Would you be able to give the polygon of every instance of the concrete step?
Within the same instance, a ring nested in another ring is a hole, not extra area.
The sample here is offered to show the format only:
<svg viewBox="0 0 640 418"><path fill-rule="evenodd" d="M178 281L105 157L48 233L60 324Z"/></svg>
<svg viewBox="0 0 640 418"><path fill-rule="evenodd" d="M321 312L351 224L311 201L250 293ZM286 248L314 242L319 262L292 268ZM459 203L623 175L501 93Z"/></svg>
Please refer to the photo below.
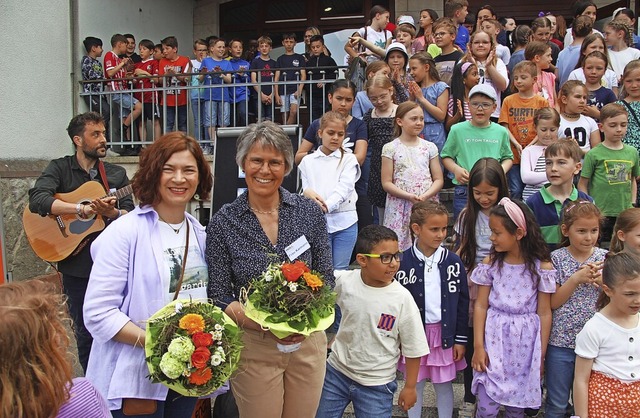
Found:
<svg viewBox="0 0 640 418"><path fill-rule="evenodd" d="M439 418L438 413L435 394L433 387L430 383L426 383L423 395L423 405L421 418ZM458 373L456 379L453 384L454 396L454 408L453 417L458 418L459 408L463 405L464 391L462 373ZM404 382L402 374L398 372L398 388L394 396L394 403L391 418L406 418L407 414L397 405L397 399L400 392L404 386ZM353 410L352 404L349 404L342 418L355 418L355 414ZM534 418L542 418L544 415L542 409ZM502 410L497 417L501 418L505 416ZM367 417L358 417L361 418L369 418Z"/></svg>

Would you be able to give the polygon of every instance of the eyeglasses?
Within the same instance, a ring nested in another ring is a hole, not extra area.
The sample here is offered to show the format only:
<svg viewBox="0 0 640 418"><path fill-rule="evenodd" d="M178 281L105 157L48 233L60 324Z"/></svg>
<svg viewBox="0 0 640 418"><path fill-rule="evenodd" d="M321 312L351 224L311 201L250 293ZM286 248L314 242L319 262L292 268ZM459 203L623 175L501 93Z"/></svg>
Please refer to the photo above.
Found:
<svg viewBox="0 0 640 418"><path fill-rule="evenodd" d="M389 94L383 94L383 95L376 97L369 97L369 99L372 103L376 103L385 102L388 100L389 100L390 96Z"/></svg>
<svg viewBox="0 0 640 418"><path fill-rule="evenodd" d="M484 102L471 102L469 103L470 107L477 109L483 109L481 110L488 109L492 106L493 103L485 102Z"/></svg>
<svg viewBox="0 0 640 418"><path fill-rule="evenodd" d="M397 262L403 261L402 260L402 254L403 253L400 252L393 254L384 253L386 254L361 254L361 255L372 258L379 258L382 264L390 264L393 259Z"/></svg>
<svg viewBox="0 0 640 418"><path fill-rule="evenodd" d="M249 158L248 161L250 167L254 169L261 169L266 162L269 168L274 171L282 169L285 165L284 161L280 160L266 160L259 158Z"/></svg>
<svg viewBox="0 0 640 418"><path fill-rule="evenodd" d="M433 34L434 38L446 36L446 35L450 33L447 32L438 32Z"/></svg>

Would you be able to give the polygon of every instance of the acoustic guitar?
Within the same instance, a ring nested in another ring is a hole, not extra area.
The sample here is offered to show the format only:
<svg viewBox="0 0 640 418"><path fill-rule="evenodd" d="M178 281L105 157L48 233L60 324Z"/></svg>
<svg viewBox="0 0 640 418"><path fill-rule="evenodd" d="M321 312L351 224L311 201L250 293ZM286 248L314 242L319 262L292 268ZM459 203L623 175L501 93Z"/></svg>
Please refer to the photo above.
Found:
<svg viewBox="0 0 640 418"><path fill-rule="evenodd" d="M106 224L102 216L96 215L87 219L82 219L77 214L54 215L41 216L37 213L31 213L28 204L23 213L23 226L30 245L36 254L45 261L55 262L65 259L77 249L89 235L96 233L104 229ZM129 185L105 195L104 187L98 181L88 181L72 192L55 194L54 198L71 203L83 203L87 204L96 199L114 196L119 199L132 193L132 187Z"/></svg>

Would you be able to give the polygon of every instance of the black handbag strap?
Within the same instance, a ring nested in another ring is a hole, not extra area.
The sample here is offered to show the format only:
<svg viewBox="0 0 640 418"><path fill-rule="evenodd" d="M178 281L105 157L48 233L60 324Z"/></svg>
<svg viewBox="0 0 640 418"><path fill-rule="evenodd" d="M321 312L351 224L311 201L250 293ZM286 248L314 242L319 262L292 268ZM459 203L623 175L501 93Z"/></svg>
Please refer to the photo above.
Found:
<svg viewBox="0 0 640 418"><path fill-rule="evenodd" d="M621 100L621 101L628 110L629 112L633 117L637 125L640 126L640 121L638 118L638 117L633 109L626 100Z"/></svg>

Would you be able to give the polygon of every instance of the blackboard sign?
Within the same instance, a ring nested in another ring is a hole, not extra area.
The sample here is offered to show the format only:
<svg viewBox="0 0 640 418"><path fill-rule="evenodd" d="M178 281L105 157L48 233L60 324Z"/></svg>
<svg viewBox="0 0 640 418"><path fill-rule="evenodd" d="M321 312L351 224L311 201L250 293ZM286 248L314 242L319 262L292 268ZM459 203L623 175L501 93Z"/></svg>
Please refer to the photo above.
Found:
<svg viewBox="0 0 640 418"><path fill-rule="evenodd" d="M246 182L243 174L241 170L237 165L235 160L236 152L236 143L237 139L245 129L241 127L232 127L230 128L218 128L216 132L216 140L214 160L214 171L213 169L214 180L212 192L212 207L211 214L216 213L224 204L233 202L246 188ZM298 125L283 125L281 126L292 142L294 156L297 151L302 133L302 127ZM297 169L295 165L290 174L284 178L282 187L293 193L297 192L298 180Z"/></svg>

